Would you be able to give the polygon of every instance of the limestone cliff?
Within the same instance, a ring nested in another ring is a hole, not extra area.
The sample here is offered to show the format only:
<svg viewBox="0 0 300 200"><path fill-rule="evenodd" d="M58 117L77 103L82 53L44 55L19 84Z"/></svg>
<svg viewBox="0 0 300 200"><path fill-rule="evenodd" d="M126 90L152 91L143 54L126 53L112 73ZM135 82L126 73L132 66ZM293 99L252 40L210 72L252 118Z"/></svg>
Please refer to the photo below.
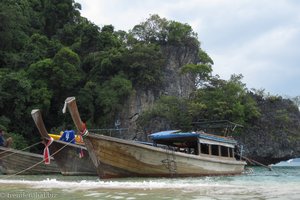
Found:
<svg viewBox="0 0 300 200"><path fill-rule="evenodd" d="M255 160L267 165L276 163L296 157L300 157L300 113L298 107L293 104L290 100L276 97L265 99L259 96L254 96L257 102L262 114L259 118L250 123L243 131L242 136L238 138L244 147L244 155Z"/></svg>
<svg viewBox="0 0 300 200"><path fill-rule="evenodd" d="M129 129L128 134L126 134L126 138L133 138L137 132L136 121L139 115L145 110L153 105L154 101L158 99L162 95L167 95L181 97L188 97L193 90L195 90L195 77L187 74L181 74L181 69L185 64L192 63L196 64L199 60L198 51L199 51L198 47L186 46L172 46L168 45L166 46L162 46L161 49L166 61L163 70L163 81L161 87L159 91L155 90L146 90L136 89L128 99L124 106L122 113L120 114L121 118L122 127L128 127Z"/></svg>

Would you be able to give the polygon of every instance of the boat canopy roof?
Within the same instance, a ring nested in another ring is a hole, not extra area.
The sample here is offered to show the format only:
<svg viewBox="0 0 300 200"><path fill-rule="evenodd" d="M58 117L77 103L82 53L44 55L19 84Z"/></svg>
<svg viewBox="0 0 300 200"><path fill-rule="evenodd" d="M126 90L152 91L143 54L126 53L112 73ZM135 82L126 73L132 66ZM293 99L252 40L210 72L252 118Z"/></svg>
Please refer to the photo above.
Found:
<svg viewBox="0 0 300 200"><path fill-rule="evenodd" d="M237 144L237 141L232 138L228 137L224 137L205 133L203 132L182 132L179 130L168 130L170 131L166 131L158 132L154 133L149 136L155 143L162 143L166 144L167 142L172 143L172 141L182 142L187 141L195 140L199 138L200 143L212 144L217 145L225 146L234 148L233 147Z"/></svg>
<svg viewBox="0 0 300 200"><path fill-rule="evenodd" d="M153 140L168 139L179 138L192 137L196 137L197 139L198 135L196 132L182 132L179 130L167 130L169 131L164 131L158 132L151 134L150 133L150 138Z"/></svg>

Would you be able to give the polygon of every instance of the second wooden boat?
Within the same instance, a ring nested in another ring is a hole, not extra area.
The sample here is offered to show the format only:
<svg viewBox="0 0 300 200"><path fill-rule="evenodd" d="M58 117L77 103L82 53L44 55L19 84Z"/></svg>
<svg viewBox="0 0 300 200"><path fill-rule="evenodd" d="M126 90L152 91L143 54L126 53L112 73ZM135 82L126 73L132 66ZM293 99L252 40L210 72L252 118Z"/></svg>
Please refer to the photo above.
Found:
<svg viewBox="0 0 300 200"><path fill-rule="evenodd" d="M69 143L62 141L58 140L54 140L49 147L50 153L54 158L60 170L63 175L97 175L96 169L93 163L85 146L83 145ZM32 110L31 114L36 125L43 139L47 141L51 139L45 127L40 110L36 109ZM79 153L83 150L83 157L79 157Z"/></svg>
<svg viewBox="0 0 300 200"><path fill-rule="evenodd" d="M42 155L14 149L10 148L2 147L0 147L0 172L3 174L11 175L15 174L26 175L49 174L53 174L60 173L60 171L52 158L51 164L47 165L44 164L43 159L44 159Z"/></svg>

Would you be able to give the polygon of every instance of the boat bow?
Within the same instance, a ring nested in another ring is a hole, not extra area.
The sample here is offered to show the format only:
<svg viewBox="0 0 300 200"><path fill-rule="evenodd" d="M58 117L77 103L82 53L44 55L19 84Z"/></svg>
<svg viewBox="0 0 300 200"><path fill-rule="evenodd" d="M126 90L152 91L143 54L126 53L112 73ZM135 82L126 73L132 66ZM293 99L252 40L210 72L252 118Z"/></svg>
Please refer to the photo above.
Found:
<svg viewBox="0 0 300 200"><path fill-rule="evenodd" d="M49 140L52 138L49 136L44 124L44 120L43 122L41 111L39 109L35 109L31 111L31 114L34 121L42 137Z"/></svg>

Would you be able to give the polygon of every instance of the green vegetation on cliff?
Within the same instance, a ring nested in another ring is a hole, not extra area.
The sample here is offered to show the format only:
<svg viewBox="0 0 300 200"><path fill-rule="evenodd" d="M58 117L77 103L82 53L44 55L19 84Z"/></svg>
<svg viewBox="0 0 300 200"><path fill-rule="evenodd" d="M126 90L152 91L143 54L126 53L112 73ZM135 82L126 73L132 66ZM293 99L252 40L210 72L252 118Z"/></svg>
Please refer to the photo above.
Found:
<svg viewBox="0 0 300 200"><path fill-rule="evenodd" d="M160 99L154 107L154 108L144 113L141 117L139 122L142 127L146 127L153 123L152 119L163 118L172 128L188 130L192 128L193 122L198 122L210 120L212 121L221 120L228 120L245 125L260 116L260 111L255 100L245 86L241 81L242 76L233 75L230 80L227 81L219 79L215 77L208 77L209 80L200 88L196 89L194 93L192 93L190 98L186 99L180 99L173 97L165 96Z"/></svg>

